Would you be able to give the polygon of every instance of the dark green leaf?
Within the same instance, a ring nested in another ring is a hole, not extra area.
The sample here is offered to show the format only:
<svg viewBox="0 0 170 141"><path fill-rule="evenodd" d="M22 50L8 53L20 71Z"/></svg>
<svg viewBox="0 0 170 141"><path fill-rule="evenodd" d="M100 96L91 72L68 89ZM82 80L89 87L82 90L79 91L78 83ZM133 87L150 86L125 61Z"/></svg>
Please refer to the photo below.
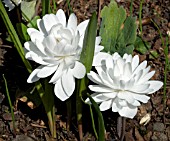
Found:
<svg viewBox="0 0 170 141"><path fill-rule="evenodd" d="M150 50L149 59L157 59L159 56L158 52L156 50L152 50L151 52Z"/></svg>
<svg viewBox="0 0 170 141"><path fill-rule="evenodd" d="M101 112L98 105L97 104L89 94L86 95L89 97L89 98L96 113L97 113L98 121L98 129L99 127L98 132L98 140L101 141L105 141L105 131L104 120Z"/></svg>
<svg viewBox="0 0 170 141"><path fill-rule="evenodd" d="M27 24L29 25L26 25L30 28L38 28L37 25L37 20L41 18L39 16L35 16L31 21L32 22Z"/></svg>
<svg viewBox="0 0 170 141"><path fill-rule="evenodd" d="M27 32L27 26L22 23L17 23L16 25L18 33L21 39L25 41L28 41L30 38Z"/></svg>
<svg viewBox="0 0 170 141"><path fill-rule="evenodd" d="M82 52L80 57L80 61L83 63L86 68L86 73L90 72L90 71L92 67L93 58L94 54L95 44L96 35L97 23L97 18L96 13L93 13L93 14L90 20L86 30L85 33L83 44L83 47Z"/></svg>
<svg viewBox="0 0 170 141"><path fill-rule="evenodd" d="M143 41L141 38L142 37L137 37L137 38L134 45L136 50L142 54L146 54L149 50L151 47L148 42Z"/></svg>
<svg viewBox="0 0 170 141"><path fill-rule="evenodd" d="M21 8L22 12L26 15L29 20L31 20L33 16L35 13L36 0L31 0L33 1L22 1L21 4Z"/></svg>
<svg viewBox="0 0 170 141"><path fill-rule="evenodd" d="M101 14L102 20L101 26L100 29L100 34L102 38L102 43L101 43L104 47L104 51L108 52L112 54L115 52L118 52L121 56L125 53L132 54L134 47L134 43L136 39L136 34L137 26L135 20L136 22L136 18L132 17L131 16L126 18L126 13L124 8L120 7L120 8L118 7L116 2L115 1L111 1L108 7L105 6L102 10Z"/></svg>
<svg viewBox="0 0 170 141"><path fill-rule="evenodd" d="M102 38L102 43L100 43L104 46L104 50L107 52L111 52L111 50L114 50L118 36L120 32L120 29L126 17L126 14L125 9L121 8L123 7L118 8L117 3L114 1L112 1L107 8L107 6L106 6L102 9L101 13L102 21L100 29L100 34Z"/></svg>

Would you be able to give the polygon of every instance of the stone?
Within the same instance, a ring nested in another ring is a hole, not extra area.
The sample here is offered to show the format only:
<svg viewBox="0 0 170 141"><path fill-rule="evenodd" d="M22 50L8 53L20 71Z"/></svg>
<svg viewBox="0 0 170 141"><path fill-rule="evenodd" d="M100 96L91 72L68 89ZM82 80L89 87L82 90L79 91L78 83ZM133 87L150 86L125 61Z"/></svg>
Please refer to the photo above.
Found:
<svg viewBox="0 0 170 141"><path fill-rule="evenodd" d="M163 133L158 132L154 132L153 136L151 138L152 141L168 141L168 137Z"/></svg>
<svg viewBox="0 0 170 141"><path fill-rule="evenodd" d="M157 122L153 124L153 130L156 131L163 132L165 128L163 123L159 122Z"/></svg>
<svg viewBox="0 0 170 141"><path fill-rule="evenodd" d="M14 141L36 141L30 137L29 137L25 135L17 135L15 139L11 140Z"/></svg>

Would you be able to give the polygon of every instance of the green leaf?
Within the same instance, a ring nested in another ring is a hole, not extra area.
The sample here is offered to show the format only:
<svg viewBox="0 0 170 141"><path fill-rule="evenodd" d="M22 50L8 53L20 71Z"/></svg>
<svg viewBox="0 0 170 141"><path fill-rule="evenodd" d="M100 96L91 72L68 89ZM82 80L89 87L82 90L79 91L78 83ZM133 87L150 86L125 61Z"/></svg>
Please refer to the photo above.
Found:
<svg viewBox="0 0 170 141"><path fill-rule="evenodd" d="M32 19L32 18L35 13L36 0L31 0L33 1L22 1L21 4L21 11L29 18L27 19Z"/></svg>
<svg viewBox="0 0 170 141"><path fill-rule="evenodd" d="M151 47L149 43L144 41L143 41L141 37L137 37L137 38L134 44L135 48L135 50L136 50L142 54L146 54L149 50Z"/></svg>
<svg viewBox="0 0 170 141"><path fill-rule="evenodd" d="M136 20L136 18L132 17L131 16L126 18L126 13L124 8L120 7L120 8L118 7L116 2L112 0L108 7L105 6L102 11L101 13L102 21L100 29L100 34L102 38L102 40L101 44L105 47L103 51L110 52L112 55L114 52L118 52L122 57L124 53L132 54L132 53L134 49L134 43L136 39L136 34L137 26L135 22Z"/></svg>
<svg viewBox="0 0 170 141"><path fill-rule="evenodd" d="M93 13L93 14L90 20L86 29L84 38L83 43L83 47L82 52L80 57L80 61L83 63L86 68L86 73L90 72L90 71L92 67L93 58L94 54L95 44L96 35L97 23L97 18L96 13Z"/></svg>
<svg viewBox="0 0 170 141"><path fill-rule="evenodd" d="M116 45L116 41L118 37L120 30L121 27L126 17L126 14L125 9L121 8L123 7L118 8L117 3L114 1L113 1L109 4L108 8L106 5L102 10L101 13L102 21L100 29L100 34L102 38L102 40L101 44L106 48L103 49L107 52L111 52L114 49Z"/></svg>
<svg viewBox="0 0 170 141"><path fill-rule="evenodd" d="M122 45L123 43L125 46L129 44L133 44L135 42L136 38L136 33L137 27L136 22L135 24L136 18L134 17L130 17L132 16L128 17L127 18L124 23L123 28L121 31L121 33L119 37L119 40L116 42L121 42L123 41Z"/></svg>
<svg viewBox="0 0 170 141"><path fill-rule="evenodd" d="M40 19L40 16L36 16L30 21L32 22L27 24L29 25L26 25L30 28L34 28L38 29L37 24L37 20Z"/></svg>
<svg viewBox="0 0 170 141"><path fill-rule="evenodd" d="M89 98L93 106L98 118L98 140L101 141L105 141L105 129L104 120L101 112L98 105L97 104L89 94L86 95L89 97Z"/></svg>
<svg viewBox="0 0 170 141"><path fill-rule="evenodd" d="M150 50L149 59L157 59L159 56L158 52L156 50L152 50L151 52Z"/></svg>
<svg viewBox="0 0 170 141"><path fill-rule="evenodd" d="M42 16L45 16L43 15L51 13L50 10L50 0L42 0Z"/></svg>
<svg viewBox="0 0 170 141"><path fill-rule="evenodd" d="M92 17L91 17L87 27L85 33L83 44L83 47L82 52L80 56L80 62L82 62L86 68L86 73L90 72L90 71L92 67L93 58L94 54L95 44L96 35L97 23L97 18L96 13L93 13ZM87 84L88 80L87 77L85 77L82 79L77 81L77 85L76 102L76 106L77 118L78 122L81 121L82 115L82 105L81 96L84 94L86 94L87 88Z"/></svg>
<svg viewBox="0 0 170 141"><path fill-rule="evenodd" d="M27 32L27 26L22 23L17 23L16 26L18 33L21 39L25 41L28 41L30 38Z"/></svg>

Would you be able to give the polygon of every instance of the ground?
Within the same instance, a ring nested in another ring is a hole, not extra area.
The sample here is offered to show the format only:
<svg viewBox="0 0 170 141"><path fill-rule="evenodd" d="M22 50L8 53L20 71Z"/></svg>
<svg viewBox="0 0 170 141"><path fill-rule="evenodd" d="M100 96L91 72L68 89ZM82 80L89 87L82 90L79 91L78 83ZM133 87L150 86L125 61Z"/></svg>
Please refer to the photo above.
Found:
<svg viewBox="0 0 170 141"><path fill-rule="evenodd" d="M6 40L7 35L7 31L1 19L0 20L0 73L5 75L7 81L10 94L13 103L17 130L14 133L12 119L7 98L3 78L0 74L0 141L50 141L49 130L47 127L47 119L42 105L31 109L32 103L23 102L25 99L20 99L30 87L26 82L28 74L13 44ZM125 141L166 141L170 140L170 71L167 73L166 92L164 97L163 92L163 88L151 96L151 98L147 104L143 104L139 109L137 114L133 120L127 119ZM165 73L165 57L164 53L165 47L165 41L167 36L167 32L170 31L170 4L169 0L144 0L142 13L143 35L143 40L150 44L151 48L143 54L139 51L135 50L134 54L140 54L140 61L147 60L149 65L156 71L153 79L164 81ZM56 99L56 106L57 140L65 141L67 140L74 141L78 140L78 132L74 116L72 120L71 131L66 131L66 113L61 102ZM70 5L78 18L79 22L89 18L94 11L99 11L99 9L108 4L110 0L71 0ZM118 115L109 110L103 113L106 129L106 137L108 141L118 140L116 129L117 120L116 119ZM84 137L84 141L91 141L95 140L92 130L85 126ZM121 0L118 4L126 9L127 15L130 15L130 0ZM140 1L133 1L133 16L137 16L137 24L138 22ZM66 0L58 1L58 8L62 8L68 15L69 13L68 6ZM147 114L151 114L151 119L145 126L139 124L140 120ZM157 53L156 58L152 57L151 54L156 51ZM9 14L13 19L14 12ZM38 13L42 12L40 7L37 12ZM170 62L170 53L168 56ZM170 50L169 42L168 44L169 50Z"/></svg>

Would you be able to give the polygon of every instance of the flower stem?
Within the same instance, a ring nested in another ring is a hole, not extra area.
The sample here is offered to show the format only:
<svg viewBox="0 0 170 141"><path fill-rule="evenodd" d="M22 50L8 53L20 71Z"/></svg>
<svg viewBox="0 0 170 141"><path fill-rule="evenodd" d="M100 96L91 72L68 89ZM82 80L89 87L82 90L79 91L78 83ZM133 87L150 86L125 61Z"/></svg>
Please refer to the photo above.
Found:
<svg viewBox="0 0 170 141"><path fill-rule="evenodd" d="M66 101L67 111L67 129L69 132L71 124L72 108L72 101L73 100L69 99Z"/></svg>
<svg viewBox="0 0 170 141"><path fill-rule="evenodd" d="M3 77L5 84L6 92L9 104L11 112L12 120L13 123L14 135L16 131L15 120L13 108L11 100L9 93L6 79L3 73Z"/></svg>

